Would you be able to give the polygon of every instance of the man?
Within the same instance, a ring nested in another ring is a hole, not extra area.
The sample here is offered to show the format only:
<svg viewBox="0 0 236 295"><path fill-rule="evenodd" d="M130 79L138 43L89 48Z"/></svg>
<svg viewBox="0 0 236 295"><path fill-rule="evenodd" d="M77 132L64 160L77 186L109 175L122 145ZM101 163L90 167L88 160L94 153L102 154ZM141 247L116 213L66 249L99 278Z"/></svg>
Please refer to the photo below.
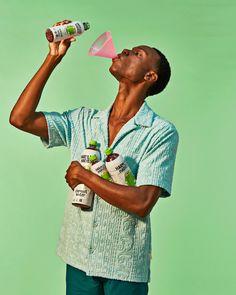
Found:
<svg viewBox="0 0 236 295"><path fill-rule="evenodd" d="M145 101L146 97L159 93L166 87L170 77L170 67L164 55L158 50L145 45L135 47L131 50L125 49L117 57L113 59L109 71L119 81L119 91L114 101L107 110L100 111L83 107L68 111L61 114L54 112L39 112L35 111L41 96L42 91L51 73L65 55L70 45L76 39L73 38L59 42L49 44L50 51L41 67L23 91L11 113L10 123L19 129L39 136L46 147L65 146L70 148L72 161L66 172L66 181L70 187L70 193L79 183L83 183L95 192L94 200L92 209L86 211L71 205L72 192L68 197L63 224L58 245L57 253L66 264L66 287L67 295L84 294L103 294L107 295L124 294L147 294L150 280L151 238L150 213L158 198L170 196L176 154L178 143L178 133L174 125L167 120L154 113ZM84 169L78 161L81 153L92 137L99 142L102 153L109 146L124 157L136 178L136 187L130 187L110 182ZM70 22L64 21L56 24L58 25Z"/></svg>

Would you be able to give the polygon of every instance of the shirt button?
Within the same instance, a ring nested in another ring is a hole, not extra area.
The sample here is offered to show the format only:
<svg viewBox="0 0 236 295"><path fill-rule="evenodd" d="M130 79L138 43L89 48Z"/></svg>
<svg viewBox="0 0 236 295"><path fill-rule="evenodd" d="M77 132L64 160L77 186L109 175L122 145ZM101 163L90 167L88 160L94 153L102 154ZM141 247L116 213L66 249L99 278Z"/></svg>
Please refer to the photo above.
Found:
<svg viewBox="0 0 236 295"><path fill-rule="evenodd" d="M98 222L96 220L94 223L94 227L97 227L98 226Z"/></svg>
<svg viewBox="0 0 236 295"><path fill-rule="evenodd" d="M89 251L91 254L94 253L94 248L90 247L89 250Z"/></svg>

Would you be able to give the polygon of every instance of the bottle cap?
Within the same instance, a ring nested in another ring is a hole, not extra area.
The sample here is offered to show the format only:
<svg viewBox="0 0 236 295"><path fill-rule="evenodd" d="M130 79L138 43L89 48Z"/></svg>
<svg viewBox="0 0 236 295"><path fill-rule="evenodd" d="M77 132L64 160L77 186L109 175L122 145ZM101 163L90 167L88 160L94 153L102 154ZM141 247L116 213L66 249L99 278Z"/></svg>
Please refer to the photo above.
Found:
<svg viewBox="0 0 236 295"><path fill-rule="evenodd" d="M87 22L83 22L84 29L85 31L89 29L90 28L90 24Z"/></svg>
<svg viewBox="0 0 236 295"><path fill-rule="evenodd" d="M107 156L112 154L113 152L112 148L108 147L105 151L105 153Z"/></svg>
<svg viewBox="0 0 236 295"><path fill-rule="evenodd" d="M89 156L89 159L91 162L97 160L97 156L94 154L93 154Z"/></svg>
<svg viewBox="0 0 236 295"><path fill-rule="evenodd" d="M95 146L96 148L97 144L97 141L93 139L91 139L89 143L89 145Z"/></svg>

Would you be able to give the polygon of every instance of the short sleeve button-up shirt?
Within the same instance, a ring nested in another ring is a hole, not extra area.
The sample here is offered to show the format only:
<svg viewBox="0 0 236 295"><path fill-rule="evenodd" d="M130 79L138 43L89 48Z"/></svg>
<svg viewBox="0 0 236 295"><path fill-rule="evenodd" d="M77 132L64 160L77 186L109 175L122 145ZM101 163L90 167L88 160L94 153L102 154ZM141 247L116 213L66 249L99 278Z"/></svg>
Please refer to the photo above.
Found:
<svg viewBox="0 0 236 295"><path fill-rule="evenodd" d="M134 214L128 213L106 202L95 194L92 210L83 210L71 204L73 195L73 191L69 188L60 235L57 247L57 254L64 262L84 271L89 275L134 282L150 282L151 238L151 231L150 214L143 218ZM163 188L161 197L167 197L171 195L171 191L174 168L179 136L174 124L154 113L145 100L140 109L121 129L115 138L111 146L115 152L122 155L125 159L136 178L136 186L145 185L154 185ZM55 112L43 112L47 122L48 127L49 141L40 138L47 149L58 146L65 146L69 148L71 153L71 161L75 160L79 161L81 153L88 145L91 138L97 140L101 153L101 160L105 160L104 150L108 147L108 120L112 105L101 111L94 109L83 107L61 113Z"/></svg>

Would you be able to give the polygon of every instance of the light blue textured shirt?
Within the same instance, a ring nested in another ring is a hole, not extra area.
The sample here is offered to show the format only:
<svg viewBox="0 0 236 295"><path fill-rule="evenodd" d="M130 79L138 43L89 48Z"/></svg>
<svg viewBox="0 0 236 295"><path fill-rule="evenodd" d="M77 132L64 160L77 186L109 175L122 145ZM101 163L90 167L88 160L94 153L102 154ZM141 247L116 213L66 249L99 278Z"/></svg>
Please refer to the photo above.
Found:
<svg viewBox="0 0 236 295"><path fill-rule="evenodd" d="M92 210L86 211L72 205L72 191L69 187L69 192L65 208L64 218L57 247L57 254L64 262L84 271L89 275L136 282L150 282L151 240L151 230L150 215L142 218L124 211L106 202L95 194ZM136 185L152 185L159 186L164 189L160 197L167 197L171 195L171 191L175 160L178 143L178 133L173 123L154 113L145 101L135 116L128 121L121 129L112 143L113 150L124 157L136 178ZM108 120L112 105L105 110L100 111L83 107L61 113L55 112L43 112L47 121L49 136L48 142L41 138L44 145L48 148L59 146L67 146L71 152L71 160L79 160L82 152L88 145L91 138L98 140L101 152L102 160L106 159L103 152L108 146Z"/></svg>

